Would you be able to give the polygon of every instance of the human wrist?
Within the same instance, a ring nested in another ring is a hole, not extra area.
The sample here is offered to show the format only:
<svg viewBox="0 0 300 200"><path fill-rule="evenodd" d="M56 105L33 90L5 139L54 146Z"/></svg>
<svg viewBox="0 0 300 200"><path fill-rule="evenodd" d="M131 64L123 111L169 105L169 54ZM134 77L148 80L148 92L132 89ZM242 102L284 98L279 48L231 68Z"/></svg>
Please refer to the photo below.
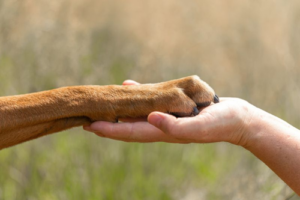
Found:
<svg viewBox="0 0 300 200"><path fill-rule="evenodd" d="M239 122L235 132L233 133L236 137L231 137L234 139L230 143L241 146L247 149L247 148L253 144L256 138L256 134L259 132L263 125L260 120L261 118L265 118L267 113L251 104L246 101L241 101L243 102L240 102L239 110L237 115L239 119L240 122Z"/></svg>
<svg viewBox="0 0 300 200"><path fill-rule="evenodd" d="M251 119L247 124L245 130L245 141L241 146L250 151L254 151L261 148L264 145L266 145L266 143L270 143L274 138L276 139L281 137L280 134L281 134L286 130L290 128L295 129L291 125L277 117L265 111L253 106L252 115Z"/></svg>

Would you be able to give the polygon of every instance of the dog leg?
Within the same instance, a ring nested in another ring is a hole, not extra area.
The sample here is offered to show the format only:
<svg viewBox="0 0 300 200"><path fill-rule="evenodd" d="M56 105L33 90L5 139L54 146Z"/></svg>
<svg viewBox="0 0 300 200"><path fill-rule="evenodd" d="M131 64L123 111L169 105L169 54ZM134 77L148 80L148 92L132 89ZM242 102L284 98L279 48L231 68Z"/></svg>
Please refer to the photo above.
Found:
<svg viewBox="0 0 300 200"><path fill-rule="evenodd" d="M192 116L199 114L197 107L209 106L212 102L218 102L218 98L212 88L210 87L197 76L193 76L184 78L155 84L145 84L133 86L119 86L115 85L105 86L77 86L60 88L52 90L22 95L4 97L0 97L0 149L49 134L77 126L85 125L98 120L117 122L119 118L131 118L144 117L154 111L159 111L172 114L179 117Z"/></svg>

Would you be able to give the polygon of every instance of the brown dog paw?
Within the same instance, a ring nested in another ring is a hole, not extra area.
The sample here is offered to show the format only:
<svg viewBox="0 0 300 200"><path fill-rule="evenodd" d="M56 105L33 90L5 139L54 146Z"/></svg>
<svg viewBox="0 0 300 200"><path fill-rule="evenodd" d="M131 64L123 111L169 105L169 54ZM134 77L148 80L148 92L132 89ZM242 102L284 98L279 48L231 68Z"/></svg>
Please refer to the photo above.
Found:
<svg viewBox="0 0 300 200"><path fill-rule="evenodd" d="M157 84L158 88L162 91L162 93L164 100L160 101L167 101L167 105L163 104L163 105L168 107L167 112L177 117L192 116L199 114L198 108L202 108L208 106L212 103L218 103L219 99L212 88L208 84L201 80L198 76L194 75L195 76L191 76L175 80L161 83Z"/></svg>
<svg viewBox="0 0 300 200"><path fill-rule="evenodd" d="M171 114L177 117L196 116L199 112L198 108L209 106L212 102L216 103L219 101L213 89L206 83L197 76L190 76L184 78L153 84L146 84L126 86L106 86L92 87L93 92L90 92L93 94L91 106L87 115L92 121L101 120L115 122L120 118L134 118L145 117L154 111L158 111Z"/></svg>

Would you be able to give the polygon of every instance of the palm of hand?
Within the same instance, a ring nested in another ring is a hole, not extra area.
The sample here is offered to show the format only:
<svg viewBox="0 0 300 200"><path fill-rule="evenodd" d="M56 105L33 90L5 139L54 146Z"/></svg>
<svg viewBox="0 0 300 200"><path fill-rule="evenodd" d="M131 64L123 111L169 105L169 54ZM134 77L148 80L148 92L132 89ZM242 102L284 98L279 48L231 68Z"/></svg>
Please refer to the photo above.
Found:
<svg viewBox="0 0 300 200"><path fill-rule="evenodd" d="M249 113L247 108L249 104L243 100L232 98L222 98L220 103L203 108L198 116L192 117L177 118L167 114L156 112L151 113L148 117L149 124L147 121L135 120L123 120L131 122L120 123L96 122L88 127L84 127L86 130L94 132L100 136L122 141L133 142L159 142L182 143L206 143L224 141L230 142L236 144L240 144L244 142L245 136L245 126L251 118L251 114Z"/></svg>

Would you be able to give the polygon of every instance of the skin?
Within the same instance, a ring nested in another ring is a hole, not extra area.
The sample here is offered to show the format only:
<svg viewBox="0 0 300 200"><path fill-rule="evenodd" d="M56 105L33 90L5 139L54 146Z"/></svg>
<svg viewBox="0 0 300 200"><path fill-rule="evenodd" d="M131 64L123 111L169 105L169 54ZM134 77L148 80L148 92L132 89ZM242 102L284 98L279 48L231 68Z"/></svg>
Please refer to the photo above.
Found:
<svg viewBox="0 0 300 200"><path fill-rule="evenodd" d="M158 112L152 112L147 119L123 119L125 123L95 122L88 126L84 126L85 130L93 132L99 136L129 142L157 142L180 143L184 144L189 143L199 143L228 142L242 147L248 150L267 165L300 196L300 131L294 127L282 120L254 106L243 100L235 98L220 98L220 103L211 105L201 110L200 114L194 117L179 118L166 114ZM123 85L134 85L139 83L130 80L124 82Z"/></svg>

